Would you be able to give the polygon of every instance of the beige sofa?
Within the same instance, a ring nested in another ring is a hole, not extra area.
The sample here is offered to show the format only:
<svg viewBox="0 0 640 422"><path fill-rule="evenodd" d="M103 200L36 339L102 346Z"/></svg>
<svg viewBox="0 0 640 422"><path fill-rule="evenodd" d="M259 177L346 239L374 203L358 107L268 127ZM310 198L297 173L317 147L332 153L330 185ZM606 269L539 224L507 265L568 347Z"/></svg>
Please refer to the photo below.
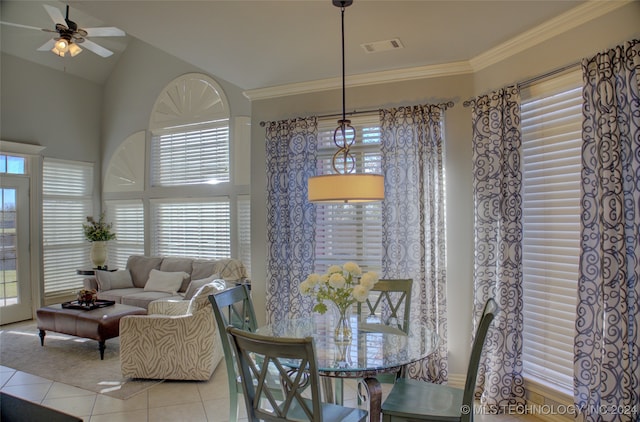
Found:
<svg viewBox="0 0 640 422"><path fill-rule="evenodd" d="M246 269L241 261L229 258L216 260L208 260L179 257L168 257L133 255L129 257L125 270L111 271L96 271L96 275L84 279L84 287L88 289L96 289L100 300L112 300L118 303L145 308L148 308L150 303L157 300L165 300L176 301L183 300L187 303L201 286L216 279L224 279L228 286L237 283L247 281Z"/></svg>

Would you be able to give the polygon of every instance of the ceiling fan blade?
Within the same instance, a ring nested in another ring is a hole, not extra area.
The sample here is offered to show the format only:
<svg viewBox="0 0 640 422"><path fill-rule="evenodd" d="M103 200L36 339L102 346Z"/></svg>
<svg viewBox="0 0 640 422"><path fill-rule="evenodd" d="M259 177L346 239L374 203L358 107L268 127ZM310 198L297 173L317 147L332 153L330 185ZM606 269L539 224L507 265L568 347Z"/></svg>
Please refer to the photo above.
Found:
<svg viewBox="0 0 640 422"><path fill-rule="evenodd" d="M20 28L37 30L41 30L41 28L25 25L15 23L0 21L0 24L17 27Z"/></svg>
<svg viewBox="0 0 640 422"><path fill-rule="evenodd" d="M96 27L92 28L83 28L87 33L86 37L101 37L122 36L126 36L125 32L118 28L114 27Z"/></svg>
<svg viewBox="0 0 640 422"><path fill-rule="evenodd" d="M54 47L55 41L54 39L51 39L36 50L38 51L48 51L52 49Z"/></svg>
<svg viewBox="0 0 640 422"><path fill-rule="evenodd" d="M110 56L114 53L113 52L87 39L86 39L80 44L84 47L98 55L105 58Z"/></svg>
<svg viewBox="0 0 640 422"><path fill-rule="evenodd" d="M55 24L62 24L66 26L66 21L60 10L54 7L50 6L46 4L42 4L54 23Z"/></svg>

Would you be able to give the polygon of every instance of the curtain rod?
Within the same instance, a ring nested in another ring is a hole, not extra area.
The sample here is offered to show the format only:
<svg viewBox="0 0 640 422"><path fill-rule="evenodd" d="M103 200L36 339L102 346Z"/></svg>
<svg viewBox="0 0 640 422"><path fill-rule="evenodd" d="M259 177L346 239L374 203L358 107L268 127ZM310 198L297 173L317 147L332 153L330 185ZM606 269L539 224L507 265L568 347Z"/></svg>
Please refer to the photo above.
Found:
<svg viewBox="0 0 640 422"><path fill-rule="evenodd" d="M544 79L566 71L581 65L580 61L558 68L548 72L516 83L515 85L519 88L527 87L534 83ZM471 99L463 102L463 106L468 107L472 105L475 99Z"/></svg>
<svg viewBox="0 0 640 422"><path fill-rule="evenodd" d="M371 109L369 110L363 110L359 111L353 110L355 111L345 113L346 116L377 113L381 109ZM334 113L321 115L315 116L319 119L335 117L342 117L342 113ZM450 101L434 105L445 108L450 108L454 106L454 101ZM264 127L268 122L264 121L260 121L260 127Z"/></svg>

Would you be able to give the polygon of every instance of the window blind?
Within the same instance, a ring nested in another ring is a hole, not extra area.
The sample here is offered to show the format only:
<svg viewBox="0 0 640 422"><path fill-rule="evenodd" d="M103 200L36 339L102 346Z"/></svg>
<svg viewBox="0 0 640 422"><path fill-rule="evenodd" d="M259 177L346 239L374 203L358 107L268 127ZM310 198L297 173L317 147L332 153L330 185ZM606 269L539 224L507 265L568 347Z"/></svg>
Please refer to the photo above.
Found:
<svg viewBox="0 0 640 422"><path fill-rule="evenodd" d="M82 224L86 223L86 217L92 214L93 164L45 158L43 162L43 206L42 213L44 293L46 297L69 293L82 287L82 279L75 276L76 269L90 267L89 254L90 244L84 237Z"/></svg>
<svg viewBox="0 0 640 422"><path fill-rule="evenodd" d="M231 256L230 231L230 209L229 198L209 198L182 200L155 200L151 202L153 234L153 255L180 256L212 259L227 258Z"/></svg>
<svg viewBox="0 0 640 422"><path fill-rule="evenodd" d="M382 243L381 202L355 204L316 204L316 272L324 272L331 265L352 261L357 263L366 271L378 271L381 267ZM380 136L379 118L376 114L367 116L356 116L351 119L352 125L356 130L356 139L350 151L355 156L355 172L379 173L381 169ZM336 124L336 120L322 119L318 124L318 174L329 174L334 172L331 161L337 149L333 139ZM342 169L342 159L336 162L338 169Z"/></svg>
<svg viewBox="0 0 640 422"><path fill-rule="evenodd" d="M132 255L144 255L144 212L142 200L123 200L121 201L108 201L105 203L106 207L106 213L108 220L113 224L113 230L116 234L116 239L108 242L108 266L112 268L125 269L128 258Z"/></svg>
<svg viewBox="0 0 640 422"><path fill-rule="evenodd" d="M573 353L580 240L580 196L582 99L581 92L581 73L577 71L532 86L522 91L523 179L523 229L524 335L523 360L525 376L568 394L572 394L573 382Z"/></svg>
<svg viewBox="0 0 640 422"><path fill-rule="evenodd" d="M251 270L251 242L250 207L250 195L238 195L237 200L237 225L238 247L238 258L242 261L246 268L250 278Z"/></svg>
<svg viewBox="0 0 640 422"><path fill-rule="evenodd" d="M171 128L154 132L151 145L151 174L153 186L171 186L201 184L215 184L229 181L229 119L216 120L186 127Z"/></svg>

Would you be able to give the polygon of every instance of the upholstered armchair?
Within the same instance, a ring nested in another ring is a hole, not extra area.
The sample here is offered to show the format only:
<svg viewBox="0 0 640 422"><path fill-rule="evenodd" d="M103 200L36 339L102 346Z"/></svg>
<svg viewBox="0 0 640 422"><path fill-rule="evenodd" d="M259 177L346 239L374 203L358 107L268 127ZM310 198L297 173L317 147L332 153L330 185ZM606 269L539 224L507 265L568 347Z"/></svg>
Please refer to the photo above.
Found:
<svg viewBox="0 0 640 422"><path fill-rule="evenodd" d="M224 289L223 285L215 282L202 286L190 301L166 301L150 302L147 315L140 315L136 317L123 317L120 322L120 350L121 370L123 377L130 378L188 380L208 380L223 356L223 350L209 302L208 296Z"/></svg>

